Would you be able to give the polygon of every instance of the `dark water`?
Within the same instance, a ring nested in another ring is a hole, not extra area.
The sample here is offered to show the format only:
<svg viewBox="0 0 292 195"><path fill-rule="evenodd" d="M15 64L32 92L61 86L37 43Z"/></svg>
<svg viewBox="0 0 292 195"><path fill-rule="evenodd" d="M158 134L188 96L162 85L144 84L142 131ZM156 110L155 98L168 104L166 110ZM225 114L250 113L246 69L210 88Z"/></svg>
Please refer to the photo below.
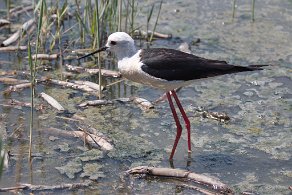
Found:
<svg viewBox="0 0 292 195"><path fill-rule="evenodd" d="M233 188L237 193L247 191L257 194L291 194L288 187L292 185L292 165L291 110L292 85L291 78L292 50L291 46L292 34L292 2L271 0L256 1L255 22L251 22L251 2L238 1L235 17L232 22L232 1L199 1L187 0L185 1L168 1L163 4L157 28L158 32L174 34L172 39L154 41L153 47L177 48L182 42L189 42L193 53L203 57L224 60L234 64L273 64L263 71L223 76L200 81L182 89L178 94L190 119L192 128L192 157L188 163L186 134L184 130L174 158L174 167L180 168L216 177ZM75 190L55 191L51 193L78 194L108 194L112 193L129 194L194 194L194 191L178 187L175 180L162 178L136 178L124 176L123 172L132 167L143 165L162 167L170 167L168 159L175 135L175 125L167 102L158 103L153 110L145 112L134 104L116 102L111 105L92 107L81 109L76 106L85 100L94 99L96 97L74 90L40 84L36 90L37 94L44 92L54 97L69 111L65 114L57 112L37 96L35 102L47 105L44 111L35 113L33 143L33 158L31 166L28 162L28 135L30 116L30 109L3 106L11 99L30 102L30 89L8 95L0 94L0 131L6 148L12 155L0 181L0 187L14 186L18 183L28 183L50 185L65 183L83 182L90 178L95 183L89 188ZM46 129L52 127L67 130L77 130L79 126L83 128L94 127L111 139L115 149L107 153L97 149L90 150L79 140L50 134ZM161 91L126 81L105 90L105 100L134 95L153 101L161 96ZM28 63L24 58L27 52L17 54L0 52L0 71L17 70L29 70ZM203 118L196 107L201 107L209 111L227 113L231 120L226 124L210 119ZM140 9L135 20L144 28L145 15L154 1L139 1ZM40 74L48 75L57 73L58 61L48 63L54 68ZM79 123L65 119L73 114L81 116L86 119ZM0 37L1 41L8 37L9 29L0 29L1 33ZM5 1L0 1L1 14L5 15ZM0 91L4 90L9 86L0 82ZM106 68L115 68L111 61L106 64ZM86 80L97 81L98 77L87 77ZM29 79L24 75L18 75L17 79ZM196 44L191 43L198 38L202 41ZM71 36L66 35L63 41L70 40ZM117 80L108 79L103 82L112 82ZM28 18L20 18L21 24ZM69 61L73 66L78 64L74 61Z"/></svg>

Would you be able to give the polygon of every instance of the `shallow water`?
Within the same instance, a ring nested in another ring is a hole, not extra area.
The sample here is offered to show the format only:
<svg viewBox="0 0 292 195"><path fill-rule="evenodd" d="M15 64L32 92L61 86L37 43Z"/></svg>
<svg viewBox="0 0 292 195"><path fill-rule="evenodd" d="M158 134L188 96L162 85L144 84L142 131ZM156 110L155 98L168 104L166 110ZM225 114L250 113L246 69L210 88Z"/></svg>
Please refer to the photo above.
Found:
<svg viewBox="0 0 292 195"><path fill-rule="evenodd" d="M200 1L186 0L184 1L168 1L163 4L157 28L157 32L172 33L174 38L167 40L158 40L154 42L153 47L177 48L181 42L188 42L194 54L209 58L225 60L233 64L273 64L263 71L222 76L211 79L202 80L180 90L178 94L190 119L192 128L192 157L188 163L186 135L184 130L174 158L174 168L180 168L216 177L233 188L237 193L245 191L261 194L290 194L288 187L292 185L292 144L291 131L292 85L291 78L292 50L291 46L292 34L292 1L260 0L256 2L255 22L251 22L251 2L238 1L235 18L232 22L232 3L228 1ZM134 104L116 102L111 105L92 107L81 109L75 106L83 101L94 97L75 90L39 85L36 93L45 92L53 96L69 111L64 115L47 106L44 112L35 112L33 147L34 158L30 167L27 158L30 108L12 108L0 105L0 131L7 149L12 155L7 169L5 169L0 183L1 187L15 186L18 182L48 185L63 183L81 182L90 179L97 182L90 188L75 190L54 191L54 193L75 194L108 194L112 193L129 194L193 194L194 191L178 187L173 179L125 177L122 173L132 167L143 165L162 167L169 167L168 159L175 135L176 128L167 102L158 103L154 109L145 112ZM50 134L44 129L52 127L68 130L75 130L80 126L85 129L90 126L96 128L112 141L115 149L107 154L98 149L90 150L83 145L82 141ZM106 99L135 95L153 101L161 96L161 91L127 81L106 90ZM0 53L0 70L27 70L28 66L25 53L18 56L12 53ZM224 112L232 119L227 123L221 123L215 120L203 118L197 107L203 107L205 111ZM5 105L10 98L29 102L31 97L28 89L18 93L12 93L11 96L0 95L0 103ZM153 1L140 2L145 5L136 18L141 26L145 20L145 14ZM85 121L78 123L67 120L61 117L72 117L73 114L85 117ZM10 85L0 84L1 92ZM201 41L195 45L190 44L199 37ZM36 98L36 103L42 102L41 98ZM97 80L93 76L89 80ZM25 75L17 77L24 79Z"/></svg>

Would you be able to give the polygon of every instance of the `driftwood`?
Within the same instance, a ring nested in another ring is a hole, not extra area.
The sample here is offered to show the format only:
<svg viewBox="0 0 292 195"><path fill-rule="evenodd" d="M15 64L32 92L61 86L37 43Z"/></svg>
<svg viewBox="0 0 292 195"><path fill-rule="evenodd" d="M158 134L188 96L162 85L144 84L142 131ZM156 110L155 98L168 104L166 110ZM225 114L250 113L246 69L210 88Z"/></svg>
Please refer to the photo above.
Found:
<svg viewBox="0 0 292 195"><path fill-rule="evenodd" d="M52 133L64 136L71 137L77 137L83 140L92 147L95 148L99 147L103 150L108 151L113 149L113 145L107 141L104 137L105 136L95 135L97 134L88 133L84 131L67 131L55 128L48 128L44 130L49 133Z"/></svg>
<svg viewBox="0 0 292 195"><path fill-rule="evenodd" d="M216 112L203 111L202 115L204 118L208 118L216 120L221 122L225 122L225 123L230 121L230 118L226 113Z"/></svg>
<svg viewBox="0 0 292 195"><path fill-rule="evenodd" d="M31 103L29 102L21 102L17 100L13 99L12 98L9 102L9 104L14 105L20 106L23 107L31 107Z"/></svg>
<svg viewBox="0 0 292 195"><path fill-rule="evenodd" d="M64 111L65 109L66 108L62 107L62 105L52 97L43 92L39 94L41 95L40 96L46 101L53 107L57 109L59 111Z"/></svg>
<svg viewBox="0 0 292 195"><path fill-rule="evenodd" d="M101 87L101 90L103 90L103 86L99 86L99 85L93 82L87 81L74 81L74 83L81 85L85 85L93 89L94 90L95 90L99 91Z"/></svg>
<svg viewBox="0 0 292 195"><path fill-rule="evenodd" d="M30 88L31 87L31 83L26 82L28 83L23 83L12 86L10 86L6 89L4 90L4 94L10 94L12 92L20 91L26 88Z"/></svg>
<svg viewBox="0 0 292 195"><path fill-rule="evenodd" d="M5 19L0 19L0 27L10 24L10 21L9 21Z"/></svg>
<svg viewBox="0 0 292 195"><path fill-rule="evenodd" d="M143 98L132 96L133 97L125 98L121 98L115 99L115 101L122 102L133 102L137 105L143 110L148 110L154 108L154 105L149 101Z"/></svg>
<svg viewBox="0 0 292 195"><path fill-rule="evenodd" d="M31 107L31 103L27 102L22 102L14 99L10 99L6 104L0 104L1 106L6 107L18 109L24 107L32 108ZM34 104L34 109L38 110L36 111L42 110L44 109L44 105L42 104Z"/></svg>
<svg viewBox="0 0 292 195"><path fill-rule="evenodd" d="M58 59L58 54L34 54L33 56L32 54L32 59L36 59L35 58L42 60L53 60ZM26 57L27 59L29 58L27 57Z"/></svg>
<svg viewBox="0 0 292 195"><path fill-rule="evenodd" d="M34 8L33 5L29 5L27 6L18 6L14 8L9 11L10 15L11 16L16 17L21 14L24 13L34 10L32 9Z"/></svg>
<svg viewBox="0 0 292 195"><path fill-rule="evenodd" d="M219 181L204 175L193 173L189 171L185 170L178 169L164 168L159 168L144 166L139 166L126 171L126 173L131 174L144 174L154 176L169 177L179 179L185 179L188 181L192 181L198 184L206 186L219 193L230 194L234 194L232 190L225 184Z"/></svg>
<svg viewBox="0 0 292 195"><path fill-rule="evenodd" d="M113 104L113 102L109 100L88 100L90 101L86 101L78 105L80 107L95 106L104 105Z"/></svg>
<svg viewBox="0 0 292 195"><path fill-rule="evenodd" d="M84 55L89 52L92 52L92 48L85 48L81 49L77 49L73 50L72 51L73 54L77 54Z"/></svg>
<svg viewBox="0 0 292 195"><path fill-rule="evenodd" d="M153 104L149 101L143 98L137 97L132 97L128 98L122 98L114 99L113 101L109 100L91 100L83 102L77 106L79 106L79 107L96 106L112 104L115 103L112 101L125 102L133 102L137 105L143 110L148 110L154 108Z"/></svg>
<svg viewBox="0 0 292 195"><path fill-rule="evenodd" d="M10 46L6 47L0 47L0 52L9 52L18 51L22 51L27 50L27 46Z"/></svg>
<svg viewBox="0 0 292 195"><path fill-rule="evenodd" d="M34 19L30 19L30 20L26 22L22 25L21 29L17 30L14 34L4 41L2 42L1 47L5 47L13 43L18 40L20 36L21 36L23 32L25 32L33 25L35 21Z"/></svg>
<svg viewBox="0 0 292 195"><path fill-rule="evenodd" d="M89 74L97 74L99 73L99 69L90 69L82 67L69 65L70 64L66 64L65 66L68 71L77 72L77 73L81 73L85 72ZM101 75L104 76L112 77L117 78L121 77L121 74L119 72L111 70L101 69Z"/></svg>
<svg viewBox="0 0 292 195"><path fill-rule="evenodd" d="M0 82L4 83L5 84L20 84L30 82L27 80L19 80L14 78L6 77L0 77Z"/></svg>
<svg viewBox="0 0 292 195"><path fill-rule="evenodd" d="M141 108L144 110L148 110L154 108L153 104L149 101L143 98L137 97L130 97L130 99L129 97L130 101L132 101L136 104Z"/></svg>
<svg viewBox="0 0 292 195"><path fill-rule="evenodd" d="M12 70L6 71L0 70L0 76L10 76L21 75L30 76L30 72L26 71L22 71ZM2 62L1 60L0 63Z"/></svg>
<svg viewBox="0 0 292 195"><path fill-rule="evenodd" d="M205 195L217 195L219 194L215 192L211 192L211 191L197 186L184 184L176 184L176 186L184 188L188 188L199 192Z"/></svg>
<svg viewBox="0 0 292 195"><path fill-rule="evenodd" d="M90 186L92 182L89 180L82 183L71 183L55 185L51 186L45 185L37 185L24 183L20 183L18 186L10 187L6 187L0 188L0 192L5 192L23 190L40 191L48 190L52 190L73 189L77 189L81 188L88 187Z"/></svg>
<svg viewBox="0 0 292 195"><path fill-rule="evenodd" d="M98 95L99 93L99 91L92 88L86 85L79 84L65 81L58 80L52 79L46 79L46 81L53 84L58 85L65 87L76 89L78 89L84 91L93 95Z"/></svg>
<svg viewBox="0 0 292 195"><path fill-rule="evenodd" d="M17 71L13 70L7 71L0 70L0 76L9 76L7 75L12 76L17 75Z"/></svg>
<svg viewBox="0 0 292 195"><path fill-rule="evenodd" d="M145 37L149 36L148 37L152 35L153 32L153 37L156 38L160 38L167 39L172 38L172 34L165 34L157 32L155 32L148 30L148 32L141 30L135 30L134 33L134 35L139 36Z"/></svg>

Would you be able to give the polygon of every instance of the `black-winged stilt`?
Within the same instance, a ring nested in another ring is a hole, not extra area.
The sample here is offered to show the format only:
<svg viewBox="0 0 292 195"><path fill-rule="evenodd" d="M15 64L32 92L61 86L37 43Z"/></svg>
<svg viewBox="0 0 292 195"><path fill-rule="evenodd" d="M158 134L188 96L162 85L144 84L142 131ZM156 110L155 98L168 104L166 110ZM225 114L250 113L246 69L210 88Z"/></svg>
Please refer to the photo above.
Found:
<svg viewBox="0 0 292 195"><path fill-rule="evenodd" d="M253 65L245 67L233 65L231 65L224 61L212 60L203 58L172 49L159 48L143 49L137 50L135 46L134 41L126 32L117 32L110 35L105 46L91 53L78 59L81 59L102 51L108 50L114 53L118 60L118 67L123 76L129 80L151 86L162 90L166 92L167 97L177 128L177 132L170 158L172 160L179 140L181 136L182 128L173 103L171 96L173 97L181 113L187 129L188 151L191 152L191 141L190 122L176 94L175 89L181 87L185 86L193 82L194 80L228 74L247 71L261 70L261 65Z"/></svg>

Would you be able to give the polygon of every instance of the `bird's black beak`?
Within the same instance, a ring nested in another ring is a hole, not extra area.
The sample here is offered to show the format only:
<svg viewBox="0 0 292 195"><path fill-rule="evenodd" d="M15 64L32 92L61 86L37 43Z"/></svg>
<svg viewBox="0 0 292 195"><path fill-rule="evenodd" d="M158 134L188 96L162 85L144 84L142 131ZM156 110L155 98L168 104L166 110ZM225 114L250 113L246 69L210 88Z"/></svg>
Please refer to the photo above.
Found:
<svg viewBox="0 0 292 195"><path fill-rule="evenodd" d="M102 47L97 50L93 52L78 58L78 60L82 59L95 54L96 53L98 53L106 50L110 47L105 46L103 47Z"/></svg>

